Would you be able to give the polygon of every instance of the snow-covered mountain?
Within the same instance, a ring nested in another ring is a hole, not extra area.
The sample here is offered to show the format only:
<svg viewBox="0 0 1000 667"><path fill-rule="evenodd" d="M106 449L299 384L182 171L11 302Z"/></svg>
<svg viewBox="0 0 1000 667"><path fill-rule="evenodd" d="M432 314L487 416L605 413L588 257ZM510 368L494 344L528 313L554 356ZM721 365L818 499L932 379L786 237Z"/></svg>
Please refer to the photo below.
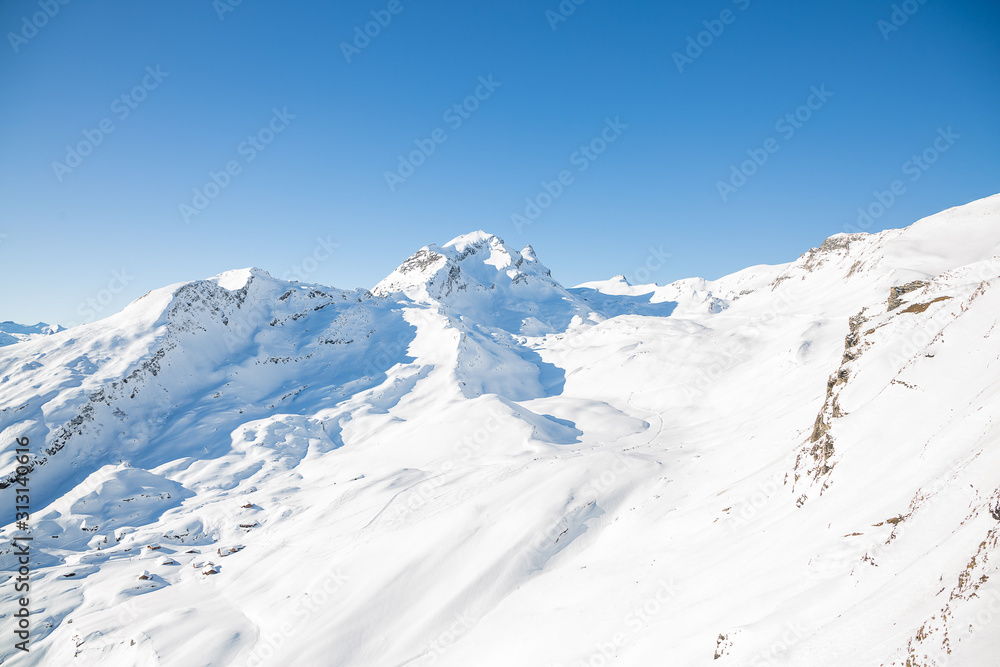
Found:
<svg viewBox="0 0 1000 667"><path fill-rule="evenodd" d="M40 322L35 325L24 325L9 321L0 322L0 346L5 346L32 339L41 336L49 335L65 329L58 325L50 325Z"/></svg>
<svg viewBox="0 0 1000 667"><path fill-rule="evenodd" d="M905 230L834 236L787 265L754 267L715 281L688 279L665 286L633 286L621 277L565 289L528 248L518 251L483 231L419 250L370 292L285 282L253 268L153 291L108 319L0 348L0 504L15 507L16 438L30 438L31 652L0 643L0 659L10 664L107 665L520 665L550 667L613 665L907 665L998 665L1000 640L1000 194L921 220ZM19 565L10 538L23 534L12 522L3 528L0 571L12 577ZM5 628L19 595L7 580L0 591Z"/></svg>

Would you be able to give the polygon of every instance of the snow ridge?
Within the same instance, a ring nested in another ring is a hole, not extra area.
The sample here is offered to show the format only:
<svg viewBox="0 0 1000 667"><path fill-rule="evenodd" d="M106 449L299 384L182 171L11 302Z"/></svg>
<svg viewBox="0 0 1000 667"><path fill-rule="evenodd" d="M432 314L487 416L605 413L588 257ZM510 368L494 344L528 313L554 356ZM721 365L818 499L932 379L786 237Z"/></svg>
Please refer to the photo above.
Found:
<svg viewBox="0 0 1000 667"><path fill-rule="evenodd" d="M686 279L667 285L630 285L622 276L565 289L527 246L520 252L482 230L420 249L370 292L282 281L255 267L152 291L108 319L0 347L0 503L14 506L15 439L30 437L33 632L30 660L0 643L3 664L157 665L588 665L613 660L619 665L991 665L1000 651L995 615L1000 593L1000 196L934 215L903 230L832 237L786 265L752 267L718 280ZM12 523L0 526L0 571L10 577L19 567ZM0 611L13 607L13 586L0 586Z"/></svg>

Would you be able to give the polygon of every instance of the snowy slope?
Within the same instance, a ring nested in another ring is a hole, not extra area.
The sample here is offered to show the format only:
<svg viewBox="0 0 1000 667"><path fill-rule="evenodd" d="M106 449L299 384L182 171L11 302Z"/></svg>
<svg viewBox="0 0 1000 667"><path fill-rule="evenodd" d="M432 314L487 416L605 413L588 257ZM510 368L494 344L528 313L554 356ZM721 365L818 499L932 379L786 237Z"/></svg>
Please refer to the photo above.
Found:
<svg viewBox="0 0 1000 667"><path fill-rule="evenodd" d="M0 322L0 346L9 345L58 332L63 330L63 327L56 325L50 325L40 322L35 325L24 325L9 321Z"/></svg>
<svg viewBox="0 0 1000 667"><path fill-rule="evenodd" d="M151 292L111 318L0 349L0 502L13 506L14 439L29 436L36 456L32 468L32 652L19 655L7 641L0 656L8 664L123 665L692 665L997 665L1000 652L1000 330L1000 199L999 195L929 217L904 230L833 237L788 265L753 267L716 281L689 279L665 286L629 286L621 277L565 289L534 256L482 231L421 249L370 292L288 283L253 268ZM0 587L0 614L14 609L10 582ZM17 559L5 545L0 570L13 573ZM19 532L6 525L3 543Z"/></svg>

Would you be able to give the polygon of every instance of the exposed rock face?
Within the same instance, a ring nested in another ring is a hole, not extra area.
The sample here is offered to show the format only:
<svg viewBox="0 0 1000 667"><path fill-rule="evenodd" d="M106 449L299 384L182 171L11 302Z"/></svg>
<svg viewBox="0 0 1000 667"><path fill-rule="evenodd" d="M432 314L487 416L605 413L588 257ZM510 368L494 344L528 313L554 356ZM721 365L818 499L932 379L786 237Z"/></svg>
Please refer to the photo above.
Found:
<svg viewBox="0 0 1000 667"><path fill-rule="evenodd" d="M414 272L422 272L442 260L446 260L444 256L425 248L423 248L402 263L398 269L399 273L408 274Z"/></svg>
<svg viewBox="0 0 1000 667"><path fill-rule="evenodd" d="M888 311L894 310L903 304L901 297L906 294L926 287L930 283L920 280L916 280L901 286L893 286L890 291L890 296L888 300Z"/></svg>
<svg viewBox="0 0 1000 667"><path fill-rule="evenodd" d="M819 248L812 248L799 260L803 262L803 267L808 271L812 271L831 259L832 257L849 253L852 245L872 238L870 234L861 233L857 234L837 234L826 239Z"/></svg>
<svg viewBox="0 0 1000 667"><path fill-rule="evenodd" d="M815 482L823 481L820 494L829 486L828 478L836 463L834 459L835 449L833 436L830 432L833 420L844 416L839 400L839 395L851 376L851 364L860 357L862 346L861 327L867 320L863 310L849 319L849 331L845 338L844 351L839 369L827 380L826 397L822 408L816 418L812 432L805 446L797 458L795 468L795 481L799 480L801 476L808 476ZM805 502L806 497L804 493L798 500L800 506Z"/></svg>

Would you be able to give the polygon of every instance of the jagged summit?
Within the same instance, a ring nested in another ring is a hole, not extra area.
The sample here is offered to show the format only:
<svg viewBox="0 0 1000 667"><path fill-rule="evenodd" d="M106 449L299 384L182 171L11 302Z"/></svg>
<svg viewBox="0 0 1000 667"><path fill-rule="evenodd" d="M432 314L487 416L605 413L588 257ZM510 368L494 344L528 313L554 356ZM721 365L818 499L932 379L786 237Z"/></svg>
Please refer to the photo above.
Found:
<svg viewBox="0 0 1000 667"><path fill-rule="evenodd" d="M372 293L380 296L401 293L414 300L440 300L462 293L483 292L498 289L522 289L529 287L548 289L562 289L551 277L550 271L538 261L533 248L527 246L520 252L510 247L498 236L480 230L453 238L443 246L432 244L423 247L405 261L392 273L372 289Z"/></svg>
<svg viewBox="0 0 1000 667"><path fill-rule="evenodd" d="M442 246L433 244L423 247L399 266L395 271L373 288L372 293L376 296L442 306L450 315L491 330L498 329L521 335L540 335L565 331L573 320L603 319L620 313L619 304L607 304L604 299L591 300L568 290L551 277L550 270L541 263L530 245L518 252L497 236L481 230L457 237Z"/></svg>

